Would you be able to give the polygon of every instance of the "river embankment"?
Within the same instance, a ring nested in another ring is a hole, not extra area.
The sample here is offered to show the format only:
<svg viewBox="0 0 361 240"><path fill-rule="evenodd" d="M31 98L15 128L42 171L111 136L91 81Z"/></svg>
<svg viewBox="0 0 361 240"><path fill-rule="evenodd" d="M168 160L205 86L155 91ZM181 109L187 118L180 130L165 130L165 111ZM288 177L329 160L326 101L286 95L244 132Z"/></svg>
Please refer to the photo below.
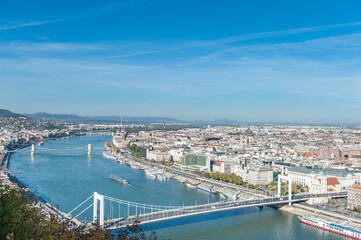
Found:
<svg viewBox="0 0 361 240"><path fill-rule="evenodd" d="M334 212L329 212L331 211L324 210L318 207L298 203L296 204L290 205L286 205L280 208L279 210L283 211L299 216L304 216L311 217L334 223L340 225L361 231L361 219Z"/></svg>
<svg viewBox="0 0 361 240"><path fill-rule="evenodd" d="M19 191L24 191L32 194L37 197L37 204L42 210L43 214L48 216L51 214L59 216L62 219L68 219L68 215L52 205L40 196L31 191L31 189L27 187L27 184L21 181L9 170L9 166L11 155L18 150L20 150L31 146L31 144L37 144L41 142L49 142L57 140L64 139L55 137L54 138L50 138L37 141L33 143L28 143L16 146L10 151L6 150L0 157L0 169L7 177L13 185L11 186L16 186ZM69 219L77 225L82 224L75 219ZM69 137L81 136L79 135L69 135Z"/></svg>

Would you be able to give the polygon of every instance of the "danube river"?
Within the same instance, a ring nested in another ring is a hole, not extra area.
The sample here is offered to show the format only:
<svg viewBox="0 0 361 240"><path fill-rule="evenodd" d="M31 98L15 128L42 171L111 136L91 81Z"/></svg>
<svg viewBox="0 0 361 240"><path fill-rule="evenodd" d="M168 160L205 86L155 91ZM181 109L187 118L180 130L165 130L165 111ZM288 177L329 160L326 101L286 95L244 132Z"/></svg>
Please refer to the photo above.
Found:
<svg viewBox="0 0 361 240"><path fill-rule="evenodd" d="M15 153L11 156L9 168L24 183L53 205L59 205L62 212L68 212L95 192L112 197L134 202L161 205L191 205L219 201L219 196L209 194L200 190L190 189L174 180L168 181L162 181L150 178L145 175L143 170L134 169L117 163L102 156L102 152L93 151L92 156L88 157L86 151L81 152L71 151L53 151L51 152L38 152L33 159L29 152ZM262 209L253 208L202 215L150 224L146 227L156 231L158 236L168 239L244 239L315 239L324 240L344 238L334 234L307 226L299 222L297 216L266 207ZM84 147L91 143L93 147L103 147L105 142L110 140L111 136L97 134L59 140L46 143L39 147L50 149L68 149ZM113 212L109 212L110 206L105 205L105 218L112 216L116 217L127 214L126 207L112 206ZM132 186L125 186L108 178L111 173L126 178ZM82 221L89 221L92 217L92 207L85 212L78 219ZM87 205L92 203L90 199Z"/></svg>

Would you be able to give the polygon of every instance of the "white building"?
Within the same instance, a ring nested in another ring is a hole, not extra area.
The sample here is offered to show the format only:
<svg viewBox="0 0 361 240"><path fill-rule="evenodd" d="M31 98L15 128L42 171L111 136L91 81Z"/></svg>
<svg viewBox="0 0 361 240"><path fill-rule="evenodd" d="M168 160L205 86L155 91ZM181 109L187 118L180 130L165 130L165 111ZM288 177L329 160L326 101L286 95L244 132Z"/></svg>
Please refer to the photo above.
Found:
<svg viewBox="0 0 361 240"><path fill-rule="evenodd" d="M356 173L352 171L336 169L326 169L306 167L292 167L287 170L287 175L291 178L292 182L302 186L308 187L311 193L316 193L334 191L346 191L350 187L356 184L357 180Z"/></svg>
<svg viewBox="0 0 361 240"><path fill-rule="evenodd" d="M233 167L233 172L237 175L242 177L243 181L250 183L248 184L259 185L264 185L269 183L273 181L273 171L271 168L262 166L254 166L250 165L246 166L242 165L237 165Z"/></svg>
<svg viewBox="0 0 361 240"><path fill-rule="evenodd" d="M118 148L127 148L125 147L129 144L129 140L125 140L123 136L115 136L113 137L113 141L112 141L114 146L116 146Z"/></svg>
<svg viewBox="0 0 361 240"><path fill-rule="evenodd" d="M361 207L361 186L354 186L348 189L348 208L350 209L352 209L356 208Z"/></svg>
<svg viewBox="0 0 361 240"><path fill-rule="evenodd" d="M171 160L171 156L169 152L170 151L157 150L149 151L151 150L147 149L146 156L146 158L150 160L154 160L158 162L165 161L169 161Z"/></svg>

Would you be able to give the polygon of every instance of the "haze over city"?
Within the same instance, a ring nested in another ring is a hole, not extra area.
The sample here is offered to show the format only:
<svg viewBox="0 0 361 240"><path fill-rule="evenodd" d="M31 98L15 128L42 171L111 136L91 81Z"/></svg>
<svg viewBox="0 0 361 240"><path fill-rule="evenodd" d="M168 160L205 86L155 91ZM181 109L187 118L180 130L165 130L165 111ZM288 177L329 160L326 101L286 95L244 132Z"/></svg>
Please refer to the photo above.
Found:
<svg viewBox="0 0 361 240"><path fill-rule="evenodd" d="M361 61L360 54L361 35L360 2L356 1L305 1L297 3L285 1L278 2L262 1L135 1L0 1L0 100L2 107L20 113L48 112L53 113L74 113L87 116L92 115L156 116L171 117L183 120L208 120L225 118L243 121L270 121L317 123L360 122Z"/></svg>

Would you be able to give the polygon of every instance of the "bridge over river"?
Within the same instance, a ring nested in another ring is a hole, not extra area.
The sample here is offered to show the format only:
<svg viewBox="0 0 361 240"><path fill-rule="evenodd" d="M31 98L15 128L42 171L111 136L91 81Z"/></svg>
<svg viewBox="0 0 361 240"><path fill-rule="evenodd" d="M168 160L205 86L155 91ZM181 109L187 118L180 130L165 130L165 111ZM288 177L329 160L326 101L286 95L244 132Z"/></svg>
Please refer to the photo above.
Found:
<svg viewBox="0 0 361 240"><path fill-rule="evenodd" d="M342 192L318 194L304 194L294 195L290 198L283 196L269 197L247 200L225 201L221 201L213 203L189 206L165 206L153 205L142 203L131 202L102 195L95 193L72 210L69 214L78 209L92 198L93 198L93 202L75 217L77 217L91 207L93 207L93 222L99 222L102 228L112 230L122 228L135 223L145 224L178 218L181 218L196 215L205 214L223 211L227 211L236 209L254 207L261 207L266 206L277 207L288 204L303 202L315 198L327 197L328 198L343 198L347 197L347 192ZM118 217L114 217L118 214L114 212L114 205L125 205L127 210L122 215L119 211ZM104 205L109 203L110 207L110 217L108 220L104 220ZM136 213L131 215L130 212ZM133 207L133 211L129 210ZM99 211L98 208L98 202L99 204Z"/></svg>

